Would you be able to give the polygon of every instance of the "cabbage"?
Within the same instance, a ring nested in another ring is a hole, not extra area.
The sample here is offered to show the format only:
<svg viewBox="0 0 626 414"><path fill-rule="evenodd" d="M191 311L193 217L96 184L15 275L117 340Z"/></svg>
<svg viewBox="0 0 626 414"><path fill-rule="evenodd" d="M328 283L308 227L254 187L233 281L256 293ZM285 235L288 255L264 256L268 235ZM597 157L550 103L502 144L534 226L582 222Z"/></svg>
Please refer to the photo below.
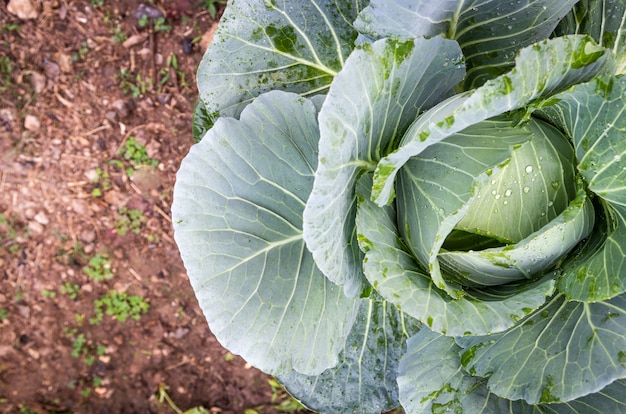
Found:
<svg viewBox="0 0 626 414"><path fill-rule="evenodd" d="M192 285L212 332L224 346L260 369L277 377L292 395L312 410L328 413L378 413L400 406L408 413L601 413L626 411L626 76L626 0L539 1L380 0L341 2L329 0L233 0L229 5L198 70L199 102L194 111L194 144L178 171L172 209L175 237Z"/></svg>

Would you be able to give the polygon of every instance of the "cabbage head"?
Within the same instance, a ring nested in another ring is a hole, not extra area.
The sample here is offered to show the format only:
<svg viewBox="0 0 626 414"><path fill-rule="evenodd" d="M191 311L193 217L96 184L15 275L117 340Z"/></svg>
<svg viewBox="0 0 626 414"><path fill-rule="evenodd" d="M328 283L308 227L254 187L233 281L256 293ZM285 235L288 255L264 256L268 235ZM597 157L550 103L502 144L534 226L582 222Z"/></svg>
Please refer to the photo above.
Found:
<svg viewBox="0 0 626 414"><path fill-rule="evenodd" d="M408 413L626 413L626 4L626 0L439 0L232 0L197 71L199 99L194 112L194 144L179 169L172 208L175 237L192 285L211 330L223 346L279 380L292 395L312 410L327 413L380 413L400 406Z"/></svg>

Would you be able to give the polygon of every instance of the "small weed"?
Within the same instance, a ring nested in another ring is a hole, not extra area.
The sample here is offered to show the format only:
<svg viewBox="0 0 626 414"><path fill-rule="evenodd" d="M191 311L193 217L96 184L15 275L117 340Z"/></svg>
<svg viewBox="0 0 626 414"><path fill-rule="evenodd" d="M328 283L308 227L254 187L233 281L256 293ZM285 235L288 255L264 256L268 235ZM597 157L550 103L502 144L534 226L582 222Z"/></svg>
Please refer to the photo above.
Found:
<svg viewBox="0 0 626 414"><path fill-rule="evenodd" d="M81 245L79 241L76 241L74 245L70 250L62 246L57 250L57 255L62 257L67 255L68 264L75 265L79 263L80 259L86 258L86 256Z"/></svg>
<svg viewBox="0 0 626 414"><path fill-rule="evenodd" d="M104 355L106 352L106 347L99 344L94 345L88 343L87 339L83 333L78 333L77 328L67 328L63 331L68 339L72 340L72 348L71 355L75 358L82 358L85 365L89 367L92 366L98 357Z"/></svg>
<svg viewBox="0 0 626 414"><path fill-rule="evenodd" d="M65 282L60 288L61 293L66 295L72 300L76 300L80 291L80 285L71 283L69 282Z"/></svg>
<svg viewBox="0 0 626 414"><path fill-rule="evenodd" d="M170 79L172 73L177 77L180 88L184 88L188 87L186 79L185 73L179 69L178 59L176 54L171 54L167 59L165 68L161 69L160 74L160 86L164 86Z"/></svg>
<svg viewBox="0 0 626 414"><path fill-rule="evenodd" d="M82 60L86 56L89 51L90 50L87 42L86 41L82 41L80 45L80 47L72 56L72 62L76 62Z"/></svg>
<svg viewBox="0 0 626 414"><path fill-rule="evenodd" d="M97 324L101 322L105 314L123 323L129 318L135 320L139 320L141 316L149 310L149 303L145 301L142 297L135 295L129 295L123 292L109 291L105 296L100 299L94 301L94 311L96 316L90 319L90 324Z"/></svg>
<svg viewBox="0 0 626 414"><path fill-rule="evenodd" d="M145 146L138 142L136 140L134 136L130 136L120 149L119 153L123 158L131 163L135 167L145 165L155 167L158 165L159 161L149 157ZM132 175L133 169L131 169L126 171L128 176Z"/></svg>
<svg viewBox="0 0 626 414"><path fill-rule="evenodd" d="M112 40L116 43L122 43L127 40L127 36L118 26L111 30Z"/></svg>
<svg viewBox="0 0 626 414"><path fill-rule="evenodd" d="M9 252L12 254L16 254L21 248L19 244L20 242L20 236L18 233L18 229L19 225L15 216L8 217L0 213L0 247L7 247ZM24 230L22 235L25 239L28 235L27 230Z"/></svg>
<svg viewBox="0 0 626 414"><path fill-rule="evenodd" d="M121 69L119 74L120 82L120 87L125 94L130 94L133 98L137 98L145 94L147 91L152 89L153 85L153 81L151 77L146 78L142 78L141 74L137 74L135 75L125 69Z"/></svg>
<svg viewBox="0 0 626 414"><path fill-rule="evenodd" d="M177 414L208 414L211 412L203 407L194 407L186 411L182 411L174 402L170 397L167 392L169 388L166 384L160 384L156 395L158 402L162 404L167 403L171 410Z"/></svg>
<svg viewBox="0 0 626 414"><path fill-rule="evenodd" d="M165 17L159 17L153 20L153 31L156 33L163 32L167 32L172 29L171 25L166 23ZM146 14L145 14L140 17L137 23L140 28L147 28L150 24L150 20Z"/></svg>
<svg viewBox="0 0 626 414"><path fill-rule="evenodd" d="M8 309L4 308L0 308L0 322L2 322L8 319Z"/></svg>
<svg viewBox="0 0 626 414"><path fill-rule="evenodd" d="M38 414L38 412L29 408L30 407L25 406L21 406L20 409L19 413L22 414Z"/></svg>
<svg viewBox="0 0 626 414"><path fill-rule="evenodd" d="M90 7L97 8L102 7L104 4L104 0L90 0L89 3L92 6Z"/></svg>
<svg viewBox="0 0 626 414"><path fill-rule="evenodd" d="M98 376L94 376L92 382L93 387L95 387L95 388L99 387L103 384L103 380L102 378Z"/></svg>
<svg viewBox="0 0 626 414"><path fill-rule="evenodd" d="M2 56L0 59L0 77L2 81L0 84L0 91L4 91L6 88L12 84L12 79L13 67L10 58L7 56Z"/></svg>
<svg viewBox="0 0 626 414"><path fill-rule="evenodd" d="M77 358L87 353L86 340L84 334L80 333L75 337L73 342L72 345L72 351L71 355L75 358Z"/></svg>
<svg viewBox="0 0 626 414"><path fill-rule="evenodd" d="M56 298L56 291L53 290L43 289L42 292L41 291L43 297L47 299L52 299Z"/></svg>
<svg viewBox="0 0 626 414"><path fill-rule="evenodd" d="M83 271L92 279L96 281L102 281L111 279L113 275L111 268L111 263L107 257L103 255L98 253L92 257L89 261L88 265L83 267Z"/></svg>
<svg viewBox="0 0 626 414"><path fill-rule="evenodd" d="M137 23L140 28L144 28L148 26L149 24L149 17L145 14L139 18Z"/></svg>
<svg viewBox="0 0 626 414"><path fill-rule="evenodd" d="M220 7L226 5L227 1L227 0L203 0L204 8L208 11L211 18L215 20L217 15L218 9Z"/></svg>
<svg viewBox="0 0 626 414"><path fill-rule="evenodd" d="M126 207L121 207L117 215L116 221L114 225L114 228L117 234L121 236L125 236L129 232L138 235L141 231L141 226L147 219L141 210L135 209L129 209Z"/></svg>
<svg viewBox="0 0 626 414"><path fill-rule="evenodd" d="M167 32L171 30L172 29L171 25L167 24L164 17L160 17L154 20L154 32L158 33L159 32Z"/></svg>
<svg viewBox="0 0 626 414"><path fill-rule="evenodd" d="M99 167L95 171L97 176L93 179L94 187L92 191L92 196L97 197L102 197L103 193L111 188L111 183L109 174L105 171Z"/></svg>
<svg viewBox="0 0 626 414"><path fill-rule="evenodd" d="M7 23L2 26L2 32L20 32L22 28L21 27L19 24L13 23Z"/></svg>
<svg viewBox="0 0 626 414"><path fill-rule="evenodd" d="M277 381L273 379L269 379L268 382L270 386L272 391L272 395L271 399L272 403L272 407L278 411L284 413L292 413L306 408L303 405L286 392L283 386Z"/></svg>
<svg viewBox="0 0 626 414"><path fill-rule="evenodd" d="M244 409L244 414L260 414L266 411L267 408L271 408L272 412L291 413L307 409L303 405L286 392L282 385L277 381L271 378L268 382L271 388L272 394L271 399L271 403L267 405L261 405Z"/></svg>

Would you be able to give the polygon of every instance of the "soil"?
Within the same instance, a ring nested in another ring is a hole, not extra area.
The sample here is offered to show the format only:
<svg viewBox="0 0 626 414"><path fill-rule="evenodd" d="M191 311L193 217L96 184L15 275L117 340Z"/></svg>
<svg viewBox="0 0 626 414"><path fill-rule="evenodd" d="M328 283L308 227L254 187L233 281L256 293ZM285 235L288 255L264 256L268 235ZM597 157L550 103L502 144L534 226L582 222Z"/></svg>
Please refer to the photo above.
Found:
<svg viewBox="0 0 626 414"><path fill-rule="evenodd" d="M31 19L21 19L7 10L7 1L0 1L0 413L174 413L202 407L209 413L274 413L288 410L292 402L269 378L223 348L212 335L197 304L173 239L170 212L176 170L191 145L191 116L197 96L194 75L223 7L220 1L152 0L140 7L139 0L44 0ZM161 19L140 18L154 11ZM208 5L218 6L214 18Z"/></svg>

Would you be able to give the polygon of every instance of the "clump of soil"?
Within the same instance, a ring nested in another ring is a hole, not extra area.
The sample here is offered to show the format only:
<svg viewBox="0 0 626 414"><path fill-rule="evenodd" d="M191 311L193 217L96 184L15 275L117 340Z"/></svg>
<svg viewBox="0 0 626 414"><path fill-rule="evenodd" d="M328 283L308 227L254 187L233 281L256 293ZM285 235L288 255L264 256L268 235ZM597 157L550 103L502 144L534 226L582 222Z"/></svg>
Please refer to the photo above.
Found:
<svg viewBox="0 0 626 414"><path fill-rule="evenodd" d="M175 174L191 143L191 116L196 95L194 74L217 21L223 2L182 0L140 2L136 0L50 0L13 2L35 5L29 16L7 12L7 2L0 2L0 300L0 411L26 413L68 412L77 413L168 413L202 406L210 413L282 412L291 407L289 398L270 379L221 347L213 337L199 309L173 241L169 210Z"/></svg>

